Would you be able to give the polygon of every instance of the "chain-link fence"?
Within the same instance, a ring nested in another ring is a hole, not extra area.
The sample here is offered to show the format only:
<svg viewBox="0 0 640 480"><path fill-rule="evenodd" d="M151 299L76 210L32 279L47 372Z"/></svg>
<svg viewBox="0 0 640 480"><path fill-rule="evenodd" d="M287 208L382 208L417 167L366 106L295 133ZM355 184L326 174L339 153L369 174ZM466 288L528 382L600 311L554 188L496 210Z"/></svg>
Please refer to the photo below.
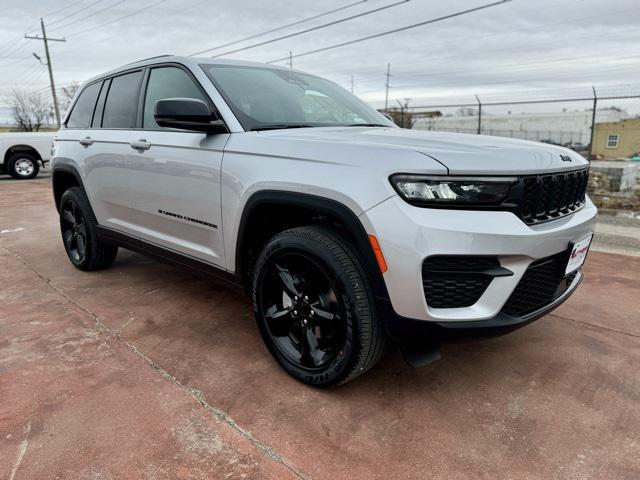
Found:
<svg viewBox="0 0 640 480"><path fill-rule="evenodd" d="M529 98L500 99L475 97L471 102L442 102L405 107L402 111L403 125L414 129L492 135L539 141L566 146L594 158L629 158L640 152L640 87L626 87L603 90L594 89L590 95L561 98L541 98L532 94ZM389 113L396 119L401 109L390 109Z"/></svg>

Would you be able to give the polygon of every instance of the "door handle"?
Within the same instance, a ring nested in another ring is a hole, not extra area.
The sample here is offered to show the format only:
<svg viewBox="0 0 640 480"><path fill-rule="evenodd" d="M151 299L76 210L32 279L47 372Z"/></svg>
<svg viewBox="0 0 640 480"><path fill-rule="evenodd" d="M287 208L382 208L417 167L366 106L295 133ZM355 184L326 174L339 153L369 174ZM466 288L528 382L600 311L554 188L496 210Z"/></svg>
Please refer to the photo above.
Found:
<svg viewBox="0 0 640 480"><path fill-rule="evenodd" d="M89 146L93 144L94 142L94 140L90 137L86 136L88 137L78 140L79 143L84 146Z"/></svg>
<svg viewBox="0 0 640 480"><path fill-rule="evenodd" d="M148 150L151 146L150 142L148 142L144 139L139 140L131 142L130 145L134 150Z"/></svg>

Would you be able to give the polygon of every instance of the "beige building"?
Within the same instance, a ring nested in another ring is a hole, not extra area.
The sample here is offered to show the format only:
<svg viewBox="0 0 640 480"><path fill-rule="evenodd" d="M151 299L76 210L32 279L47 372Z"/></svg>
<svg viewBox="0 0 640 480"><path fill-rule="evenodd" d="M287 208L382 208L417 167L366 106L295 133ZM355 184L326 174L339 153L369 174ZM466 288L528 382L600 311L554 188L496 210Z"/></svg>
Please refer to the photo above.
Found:
<svg viewBox="0 0 640 480"><path fill-rule="evenodd" d="M604 158L629 158L634 154L640 152L640 118L633 118L615 122L597 123L595 127L593 149L593 155L598 155Z"/></svg>

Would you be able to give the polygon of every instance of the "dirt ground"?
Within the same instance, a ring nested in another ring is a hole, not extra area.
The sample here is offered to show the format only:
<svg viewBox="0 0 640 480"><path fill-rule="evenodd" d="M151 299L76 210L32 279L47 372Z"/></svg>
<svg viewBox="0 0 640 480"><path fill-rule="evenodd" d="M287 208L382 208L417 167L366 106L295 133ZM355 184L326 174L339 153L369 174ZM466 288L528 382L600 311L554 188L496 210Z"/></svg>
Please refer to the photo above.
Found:
<svg viewBox="0 0 640 480"><path fill-rule="evenodd" d="M596 252L588 256L585 280L576 295L552 314L516 332L500 338L443 347L443 360L421 369L407 368L398 352L390 352L376 369L345 386L330 391L308 388L286 375L269 356L259 337L247 299L190 274L122 250L112 268L95 274L76 271L66 258L61 242L48 178L31 181L0 181L0 479L141 479L220 478L415 479L640 479L640 258Z"/></svg>

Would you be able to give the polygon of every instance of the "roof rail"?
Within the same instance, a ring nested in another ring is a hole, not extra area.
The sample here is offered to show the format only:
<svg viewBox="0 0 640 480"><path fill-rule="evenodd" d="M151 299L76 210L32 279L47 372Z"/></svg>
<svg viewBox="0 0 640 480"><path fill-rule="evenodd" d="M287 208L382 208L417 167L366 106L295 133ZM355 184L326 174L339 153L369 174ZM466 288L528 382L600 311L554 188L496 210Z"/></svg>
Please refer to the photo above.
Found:
<svg viewBox="0 0 640 480"><path fill-rule="evenodd" d="M164 55L160 55L146 58L134 61L124 65L122 66L130 65L141 62L159 58L170 57L175 55L166 54L162 54Z"/></svg>

